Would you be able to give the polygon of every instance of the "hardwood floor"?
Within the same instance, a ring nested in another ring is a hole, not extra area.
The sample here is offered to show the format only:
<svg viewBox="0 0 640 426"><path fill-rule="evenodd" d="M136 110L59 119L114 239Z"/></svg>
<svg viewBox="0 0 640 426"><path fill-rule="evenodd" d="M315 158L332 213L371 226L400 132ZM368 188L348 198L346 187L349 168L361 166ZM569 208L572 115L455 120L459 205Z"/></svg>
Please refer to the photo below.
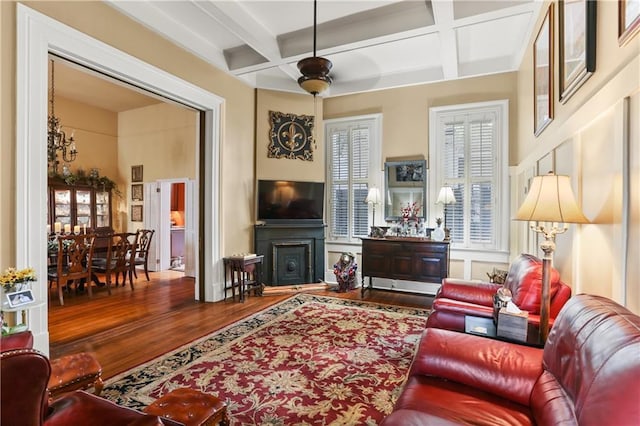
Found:
<svg viewBox="0 0 640 426"><path fill-rule="evenodd" d="M133 292L129 286L112 288L112 296L108 295L105 288L94 288L92 300L85 294L65 294L65 306L60 306L56 298L50 299L49 307L50 357L56 358L66 354L82 351L94 352L103 366L103 378L107 379L121 372L143 363L287 298L292 295L248 296L244 303L230 300L212 303L202 303L194 300L194 280L174 271L151 273L151 281L147 282L143 274L139 274ZM421 295L376 290L368 292L361 298L359 289L346 293L339 293L331 291L315 291L316 294L397 305L424 308L431 308L432 297Z"/></svg>

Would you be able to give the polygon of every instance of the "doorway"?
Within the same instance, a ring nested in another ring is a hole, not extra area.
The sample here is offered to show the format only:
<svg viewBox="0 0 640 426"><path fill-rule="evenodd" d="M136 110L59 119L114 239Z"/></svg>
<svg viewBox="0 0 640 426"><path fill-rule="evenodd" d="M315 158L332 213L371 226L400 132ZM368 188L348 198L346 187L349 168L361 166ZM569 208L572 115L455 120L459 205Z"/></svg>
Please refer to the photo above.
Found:
<svg viewBox="0 0 640 426"><path fill-rule="evenodd" d="M196 181L186 178L161 180L145 184L145 211L144 226L149 229L156 229L155 243L152 239L149 255L149 269L153 271L162 271L171 270L183 272L186 277L197 277L198 252L196 248L198 223L196 205Z"/></svg>
<svg viewBox="0 0 640 426"><path fill-rule="evenodd" d="M220 109L223 99L195 85L141 61L21 4L17 4L17 44L21 48L16 50L17 77L16 139L23 142L16 145L16 230L15 234L16 260L18 265L31 265L39 276L47 276L45 228L46 219L42 212L46 210L47 177L46 170L47 159L46 136L42 130L46 128L47 114L43 100L47 99L47 76L48 54L52 53L81 65L185 104L203 112L203 135L197 174L201 188L196 205L202 205L204 213L196 238L206 235L220 235L219 193ZM214 301L222 298L221 262L206 259L220 259L220 238L203 238L199 255L202 260L196 276L196 299ZM30 310L30 326L34 336L34 348L49 354L47 303L42 303ZM47 285L36 287L34 294L40 300L48 300Z"/></svg>
<svg viewBox="0 0 640 426"><path fill-rule="evenodd" d="M169 269L176 271L184 272L185 268L185 182L176 182L171 184L171 193L170 197L171 201L170 210L170 265Z"/></svg>

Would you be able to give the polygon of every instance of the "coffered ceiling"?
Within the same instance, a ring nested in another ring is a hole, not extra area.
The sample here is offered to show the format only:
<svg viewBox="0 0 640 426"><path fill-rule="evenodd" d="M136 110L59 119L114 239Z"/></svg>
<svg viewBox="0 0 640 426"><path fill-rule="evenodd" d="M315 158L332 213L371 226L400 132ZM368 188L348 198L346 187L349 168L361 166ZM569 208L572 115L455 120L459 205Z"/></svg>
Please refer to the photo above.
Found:
<svg viewBox="0 0 640 426"><path fill-rule="evenodd" d="M336 96L350 93L469 77L515 70L519 67L542 4L541 0L432 0L318 0L317 55L331 59L333 84L322 96ZM296 83L300 74L296 66L300 59L313 55L313 0L184 0L174 1L142 0L134 1L106 0L108 4L204 60L255 87L304 93Z"/></svg>
<svg viewBox="0 0 640 426"><path fill-rule="evenodd" d="M542 4L539 0L492 1L476 0L437 0L431 1L403 0L318 0L317 54L331 59L333 84L323 96L336 96L351 93L455 79L515 70L519 67ZM299 59L312 55L313 39L313 0L276 1L272 0L197 0L139 0L133 1L105 0L113 7L215 66L244 81L252 87L303 93L297 84L300 74L296 65ZM56 94L73 100L116 112L147 106L163 100L55 57L56 63Z"/></svg>

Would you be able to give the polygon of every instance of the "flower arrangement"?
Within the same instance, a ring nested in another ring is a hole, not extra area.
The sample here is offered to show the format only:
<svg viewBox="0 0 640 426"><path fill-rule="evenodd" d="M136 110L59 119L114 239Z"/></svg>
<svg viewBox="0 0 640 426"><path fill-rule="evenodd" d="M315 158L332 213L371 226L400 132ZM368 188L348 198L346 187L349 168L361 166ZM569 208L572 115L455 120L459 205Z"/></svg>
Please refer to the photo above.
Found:
<svg viewBox="0 0 640 426"><path fill-rule="evenodd" d="M418 202L414 202L412 203L407 203L406 207L401 208L401 215L404 221L407 221L411 219L416 220L420 210L420 206L416 203Z"/></svg>
<svg viewBox="0 0 640 426"><path fill-rule="evenodd" d="M0 277L0 284L5 291L10 289L14 287L18 284L21 284L33 281L36 281L37 277L34 269L29 267L24 269L19 270L10 267L4 271Z"/></svg>

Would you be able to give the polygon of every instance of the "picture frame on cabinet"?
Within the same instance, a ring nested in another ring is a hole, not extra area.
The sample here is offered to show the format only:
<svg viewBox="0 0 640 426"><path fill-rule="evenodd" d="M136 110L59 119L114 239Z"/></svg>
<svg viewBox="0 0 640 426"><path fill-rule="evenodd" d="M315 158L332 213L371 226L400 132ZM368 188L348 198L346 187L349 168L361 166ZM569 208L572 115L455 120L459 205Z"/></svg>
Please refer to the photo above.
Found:
<svg viewBox="0 0 640 426"><path fill-rule="evenodd" d="M143 184L132 184L131 187L131 197L132 201L143 201Z"/></svg>
<svg viewBox="0 0 640 426"><path fill-rule="evenodd" d="M134 165L136 166L131 166L131 178L132 182L142 182L143 180L143 166L141 165Z"/></svg>
<svg viewBox="0 0 640 426"><path fill-rule="evenodd" d="M640 0L618 0L618 41L620 46L624 45L634 37L640 30Z"/></svg>
<svg viewBox="0 0 640 426"><path fill-rule="evenodd" d="M7 300L10 308L15 308L33 303L36 300L31 289L27 289L19 291L16 292L6 293Z"/></svg>
<svg viewBox="0 0 640 426"><path fill-rule="evenodd" d="M142 222L143 220L143 206L141 205L132 205L131 208L131 221L134 222Z"/></svg>
<svg viewBox="0 0 640 426"><path fill-rule="evenodd" d="M570 98L596 70L596 50L597 2L593 0L561 0L558 4L559 36L559 81L560 103L566 103Z"/></svg>
<svg viewBox="0 0 640 426"><path fill-rule="evenodd" d="M533 50L534 64L533 72L534 76L534 133L537 137L550 124L553 119L554 113L553 109L554 103L554 95L553 91L554 83L553 78L554 70L553 63L554 53L553 49L554 43L554 29L553 3L551 3L536 37Z"/></svg>

